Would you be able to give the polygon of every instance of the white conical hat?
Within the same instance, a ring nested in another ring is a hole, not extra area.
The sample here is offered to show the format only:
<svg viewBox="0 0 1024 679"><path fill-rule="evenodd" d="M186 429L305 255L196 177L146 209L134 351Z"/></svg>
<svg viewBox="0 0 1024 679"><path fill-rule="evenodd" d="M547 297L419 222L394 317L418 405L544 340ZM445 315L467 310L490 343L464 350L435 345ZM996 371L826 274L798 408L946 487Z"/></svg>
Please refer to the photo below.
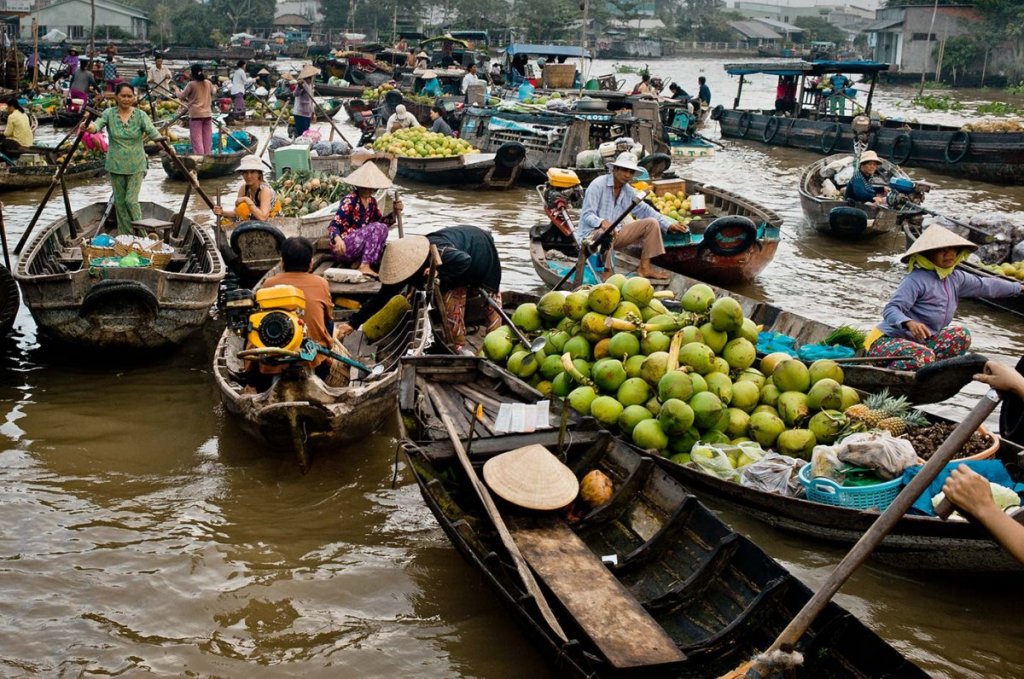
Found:
<svg viewBox="0 0 1024 679"><path fill-rule="evenodd" d="M377 189L388 188L392 186L392 181L373 163L364 163L355 170L342 179L344 182L355 187L371 189Z"/></svg>
<svg viewBox="0 0 1024 679"><path fill-rule="evenodd" d="M901 262L906 262L912 255L942 248L953 247L960 249L976 250L978 246L938 224L932 224L921 235L907 250L901 257Z"/></svg>
<svg viewBox="0 0 1024 679"><path fill-rule="evenodd" d="M425 236L417 235L408 235L403 238L387 243L381 261L379 272L380 282L385 285L392 285L406 280L425 267L430 249L430 242Z"/></svg>
<svg viewBox="0 0 1024 679"><path fill-rule="evenodd" d="M513 504L530 509L541 510L552 510L564 507L575 499L579 491L579 483L572 471L543 446L534 444L503 453L487 461L483 468L483 475L487 484L498 496Z"/></svg>

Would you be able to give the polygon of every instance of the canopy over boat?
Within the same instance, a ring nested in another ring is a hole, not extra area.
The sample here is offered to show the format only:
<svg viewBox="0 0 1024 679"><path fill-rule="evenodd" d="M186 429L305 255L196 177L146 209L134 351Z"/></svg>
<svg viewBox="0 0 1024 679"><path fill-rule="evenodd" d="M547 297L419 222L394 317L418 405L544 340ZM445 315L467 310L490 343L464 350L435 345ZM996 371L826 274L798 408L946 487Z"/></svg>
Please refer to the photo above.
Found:
<svg viewBox="0 0 1024 679"><path fill-rule="evenodd" d="M505 48L504 53L510 56L514 56L520 54L524 54L530 56L548 56L577 58L582 57L593 58L592 53L577 46L561 45L535 44L510 44Z"/></svg>
<svg viewBox="0 0 1024 679"><path fill-rule="evenodd" d="M723 65L729 75L743 75L762 74L780 76L816 76L830 73L863 74L875 75L880 72L889 70L889 64L879 62L858 60L846 61L820 60L822 61L770 62L736 63Z"/></svg>

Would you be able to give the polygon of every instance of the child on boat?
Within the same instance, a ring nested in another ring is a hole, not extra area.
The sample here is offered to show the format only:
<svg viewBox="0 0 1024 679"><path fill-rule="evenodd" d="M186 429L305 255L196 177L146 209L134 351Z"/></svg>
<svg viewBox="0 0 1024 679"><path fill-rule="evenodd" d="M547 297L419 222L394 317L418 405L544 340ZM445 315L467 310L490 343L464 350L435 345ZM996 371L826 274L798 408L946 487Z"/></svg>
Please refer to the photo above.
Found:
<svg viewBox="0 0 1024 679"><path fill-rule="evenodd" d="M969 349L971 341L970 333L965 327L949 325L961 298L1000 298L1024 294L1024 284L993 278L985 278L956 268L978 246L937 224L929 227L900 259L907 264L909 272L883 310L883 321L869 338L876 337L870 344L868 355L878 357L902 357L888 365L894 369L915 370L934 361L961 355Z"/></svg>

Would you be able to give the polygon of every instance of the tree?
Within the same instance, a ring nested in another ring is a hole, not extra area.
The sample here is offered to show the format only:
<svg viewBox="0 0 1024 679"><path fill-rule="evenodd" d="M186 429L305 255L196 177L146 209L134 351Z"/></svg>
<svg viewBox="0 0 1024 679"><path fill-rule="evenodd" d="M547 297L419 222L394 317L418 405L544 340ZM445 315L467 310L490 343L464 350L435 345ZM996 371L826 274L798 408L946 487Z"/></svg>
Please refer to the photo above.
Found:
<svg viewBox="0 0 1024 679"><path fill-rule="evenodd" d="M320 13L324 18L323 23L323 27L327 29L342 29L347 27L349 18L349 14L350 0L320 0Z"/></svg>
<svg viewBox="0 0 1024 679"><path fill-rule="evenodd" d="M805 16L796 18L793 24L805 30L801 42L819 41L836 43L838 45L846 41L846 33L822 17Z"/></svg>
<svg viewBox="0 0 1024 679"><path fill-rule="evenodd" d="M636 21L641 15L641 0L608 0L612 10L611 14L616 20L624 22L628 31L631 23Z"/></svg>
<svg viewBox="0 0 1024 679"><path fill-rule="evenodd" d="M1024 79L1024 5L1018 0L977 0L975 4L976 9L982 17L982 21L975 24L973 32L981 44L988 45L1006 53L1007 75L1011 83Z"/></svg>
<svg viewBox="0 0 1024 679"><path fill-rule="evenodd" d="M967 73L974 67L980 66L983 56L983 49L970 35L962 35L950 38L945 41L945 45L941 48L942 58L941 65L943 71L951 71L954 86L958 77ZM934 50L934 55L937 59L941 47L937 45Z"/></svg>
<svg viewBox="0 0 1024 679"><path fill-rule="evenodd" d="M220 16L225 17L228 23L224 28L230 28L230 33L237 33L240 29L251 30L266 30L272 27L276 6L276 0L211 0L208 7Z"/></svg>
<svg viewBox="0 0 1024 679"><path fill-rule="evenodd" d="M219 17L206 5L201 5L188 2L179 6L172 14L172 21L174 28L174 41L179 44L201 47L208 47L215 46L215 42L211 37L211 31L213 27L217 26Z"/></svg>
<svg viewBox="0 0 1024 679"><path fill-rule="evenodd" d="M517 0L514 7L514 14L518 20L523 42L550 42L560 40L576 41L579 35L582 12L576 0Z"/></svg>

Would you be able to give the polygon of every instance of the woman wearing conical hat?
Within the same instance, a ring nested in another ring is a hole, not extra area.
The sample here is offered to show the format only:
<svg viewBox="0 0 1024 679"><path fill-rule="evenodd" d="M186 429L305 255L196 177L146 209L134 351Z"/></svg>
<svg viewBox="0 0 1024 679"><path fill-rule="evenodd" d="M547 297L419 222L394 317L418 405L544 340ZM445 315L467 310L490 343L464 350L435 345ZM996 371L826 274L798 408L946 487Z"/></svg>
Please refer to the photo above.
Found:
<svg viewBox="0 0 1024 679"><path fill-rule="evenodd" d="M969 349L971 342L970 332L964 327L950 325L961 298L1001 298L1024 294L1024 284L993 278L984 278L956 267L978 246L935 223L929 227L900 259L908 265L909 272L883 310L883 321L875 332L881 335L871 343L868 355L880 357L910 356L890 363L890 368L915 370L929 363L963 354Z"/></svg>
<svg viewBox="0 0 1024 679"><path fill-rule="evenodd" d="M331 253L337 262L355 266L363 273L376 276L376 269L380 262L388 236L389 226L403 209L401 200L394 201L394 212L386 217L382 215L374 195L375 190L391 187L392 182L373 162L365 162L343 180L355 189L342 199L336 214L328 228Z"/></svg>

